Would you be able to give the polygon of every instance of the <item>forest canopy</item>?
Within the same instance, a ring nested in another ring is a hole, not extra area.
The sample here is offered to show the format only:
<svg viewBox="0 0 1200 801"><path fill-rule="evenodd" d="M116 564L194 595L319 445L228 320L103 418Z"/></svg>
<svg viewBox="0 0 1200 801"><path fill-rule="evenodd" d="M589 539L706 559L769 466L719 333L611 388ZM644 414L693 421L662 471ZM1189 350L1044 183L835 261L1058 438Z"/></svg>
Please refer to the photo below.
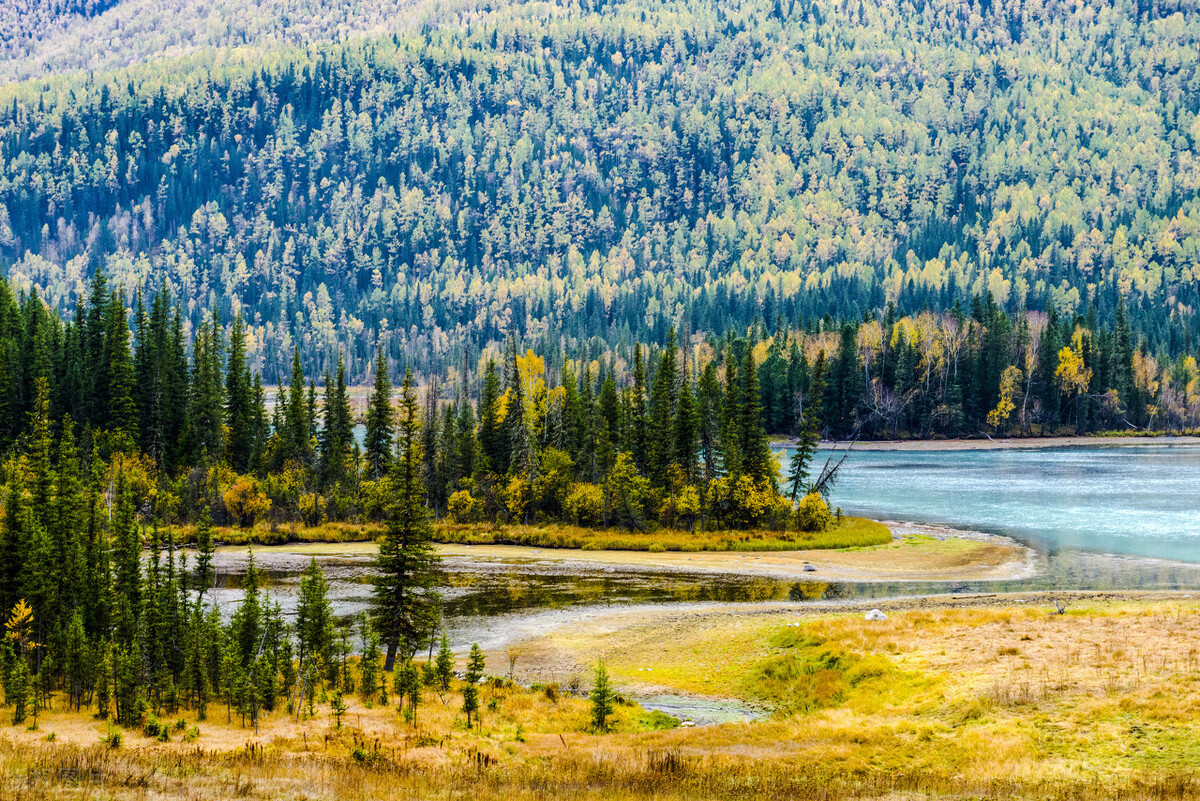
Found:
<svg viewBox="0 0 1200 801"><path fill-rule="evenodd" d="M311 372L332 370L341 349L353 383L367 380L376 346L425 376L499 352L510 334L545 354L567 351L592 358L612 346L629 359L633 341L664 343L667 330L743 336L753 323L802 329L815 317L854 322L895 304L899 315L946 312L987 294L1010 316L1055 309L1065 320L1089 313L1110 329L1123 298L1135 342L1161 364L1194 348L1199 257L1200 19L1187 3L655 2L466 8L387 36L332 43L318 25L307 47L250 35L251 54L200 47L191 55L87 74L70 71L0 88L0 263L18 291L32 291L68 317L100 267L132 306L136 290L164 286L181 304L189 338L214 309L225 327L242 317L249 363L269 382L285 381L294 347Z"/></svg>

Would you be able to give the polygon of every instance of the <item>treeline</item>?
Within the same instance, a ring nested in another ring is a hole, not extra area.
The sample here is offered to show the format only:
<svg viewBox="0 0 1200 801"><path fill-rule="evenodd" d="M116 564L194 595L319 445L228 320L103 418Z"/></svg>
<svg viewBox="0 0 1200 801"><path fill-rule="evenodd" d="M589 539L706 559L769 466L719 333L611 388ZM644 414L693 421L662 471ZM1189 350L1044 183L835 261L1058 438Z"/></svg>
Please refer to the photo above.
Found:
<svg viewBox="0 0 1200 801"><path fill-rule="evenodd" d="M0 395L6 402L0 553L0 608L10 611L0 657L1 677L16 719L59 696L78 709L91 705L129 726L218 701L252 725L262 711L285 705L298 714L325 696L335 711L350 688L382 701L381 666L398 677L393 688L415 706L422 686L411 656L437 635L437 579L431 514L460 524L556 521L627 528L822 530L833 523L816 449L821 436L934 435L985 431L1040 434L1162 423L1176 414L1194 426L1200 409L1196 360L1189 355L1161 365L1131 335L1121 303L1111 330L1084 316L1024 314L1013 320L985 295L963 310L837 324L818 320L802 331L753 326L741 337L678 336L589 359L556 355L557 368L511 338L498 358L460 368L458 381L406 372L399 393L392 391L392 366L381 349L376 356L359 440L343 363L317 387L294 352L290 379L268 407L267 390L246 363L242 322L211 316L193 339L185 336L179 305L161 288L128 310L100 272L72 320L62 322L37 298L0 286ZM301 611L292 624L261 593L251 564L242 602L227 623L203 598L212 583L214 525L273 527L339 521L382 522L373 618L352 634L334 635L316 566L304 577ZM770 433L795 435L796 447L784 466L771 451ZM178 548L181 531L195 544L194 563ZM421 669L429 686L438 686L439 661Z"/></svg>
<svg viewBox="0 0 1200 801"><path fill-rule="evenodd" d="M19 453L28 446L30 420L52 419L57 437L85 437L85 460L120 460L123 474L135 473L150 515L163 523L193 522L204 507L223 525L380 519L386 504L395 419L388 361L381 350L373 366L374 385L363 416L365 434L358 440L344 361L317 386L304 372L299 352L293 353L290 382L279 389L270 410L260 375L252 375L244 356L245 329L237 317L225 328L214 315L189 340L184 337L179 308L162 289L128 312L100 272L73 319L62 324L36 296L15 297L0 281L0 376L6 388L2 440ZM629 367L614 357L593 363L559 358L561 369L549 371L543 358L510 342L503 355L478 366L478 379L447 386L438 375L425 379L422 481L433 511L462 521L559 520L598 525L740 528L789 525L792 508L778 492L778 471L768 445L768 426L791 430L800 423L798 404L814 379L802 362L788 363L785 387L762 390L756 340L731 339L701 365L679 348L673 330L654 356L643 346L634 346ZM779 349L770 352L765 374L775 380ZM795 481L791 496L806 495L807 472Z"/></svg>
<svg viewBox="0 0 1200 801"><path fill-rule="evenodd" d="M340 351L352 383L366 382L377 346L428 376L500 351L511 334L542 354L665 342L668 328L742 337L757 319L796 330L815 317L855 321L895 303L898 316L949 312L988 292L1009 316L1055 307L1064 320L1093 312L1098 324L1111 329L1122 296L1134 339L1174 359L1196 343L1200 252L1199 16L1185 4L1095 0L1034 15L1017 2L962 3L639 0L632 2L464 9L449 23L378 39L219 59L196 58L4 87L0 101L0 259L13 281L68 315L99 267L125 288L165 285L183 305L185 330L193 334L212 311L245 322L248 361L272 383L286 383L296 347L309 374L334 373Z"/></svg>
<svg viewBox="0 0 1200 801"><path fill-rule="evenodd" d="M436 663L431 652L439 626L438 559L432 548L423 484L419 405L409 375L401 390L376 569L372 610L355 624L335 622L326 581L314 558L302 577L296 614L289 622L261 588L252 552L242 582L242 598L226 622L206 596L215 580L213 538L209 509L198 511L193 566L170 532L160 532L153 488L139 485L138 456L116 452L102 459L97 439L90 459L81 459L70 415L52 432L47 378L38 378L34 408L23 452L4 466L3 520L0 529L0 608L6 610L0 649L0 682L15 725L54 704L78 711L95 707L97 714L164 740L174 731L193 739L197 732L159 720L187 708L204 720L210 703L224 702L227 718L257 727L260 715L284 707L299 718L327 699L338 722L345 711L344 694L356 691L365 703L388 703L387 670L403 711L413 719L424 686L437 686L443 697L450 686L454 661L444 631ZM468 726L479 707L474 685L482 678L482 657L474 647L463 697ZM426 644L431 657L420 674L411 659ZM128 445L129 432L118 428L109 442Z"/></svg>

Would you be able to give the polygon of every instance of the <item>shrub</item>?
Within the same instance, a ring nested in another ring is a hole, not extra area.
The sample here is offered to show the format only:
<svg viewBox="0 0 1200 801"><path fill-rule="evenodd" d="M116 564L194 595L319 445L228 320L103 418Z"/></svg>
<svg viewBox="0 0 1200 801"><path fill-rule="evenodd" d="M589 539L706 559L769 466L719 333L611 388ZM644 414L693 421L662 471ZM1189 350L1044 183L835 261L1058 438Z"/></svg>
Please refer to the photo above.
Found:
<svg viewBox="0 0 1200 801"><path fill-rule="evenodd" d="M306 525L315 526L321 525L326 522L326 500L321 496L314 493L305 493L298 498L298 510Z"/></svg>
<svg viewBox="0 0 1200 801"><path fill-rule="evenodd" d="M271 501L260 489L258 483L252 476L242 476L224 493L223 499L226 510L234 520L237 525L247 528L252 527L258 519L266 514L270 510Z"/></svg>
<svg viewBox="0 0 1200 801"><path fill-rule="evenodd" d="M832 517L828 503L817 493L813 492L804 496L801 500L796 511L796 520L799 530L807 532L816 532L825 530L830 524Z"/></svg>
<svg viewBox="0 0 1200 801"><path fill-rule="evenodd" d="M523 518L533 499L533 488L529 481L520 476L514 476L509 479L505 493L507 514L509 520L519 520Z"/></svg>
<svg viewBox="0 0 1200 801"><path fill-rule="evenodd" d="M146 736L156 738L161 738L168 733L168 726L161 721L152 713L147 715L143 724L143 732Z"/></svg>
<svg viewBox="0 0 1200 801"><path fill-rule="evenodd" d="M671 528L685 528L690 530L694 525L701 512L701 497L698 489L692 485L685 485L676 492L670 492L661 504L659 520L663 526Z"/></svg>
<svg viewBox="0 0 1200 801"><path fill-rule="evenodd" d="M587 483L577 483L572 485L571 489L567 496L565 505L568 518L579 525L586 526L594 526L603 522L604 500L602 488L595 484Z"/></svg>
<svg viewBox="0 0 1200 801"><path fill-rule="evenodd" d="M108 749L113 750L117 749L121 746L123 737L122 732L115 726L110 723L108 728L106 734L101 736L100 741L102 746Z"/></svg>
<svg viewBox="0 0 1200 801"><path fill-rule="evenodd" d="M466 490L458 490L452 494L448 500L448 511L454 522L462 524L477 523L482 520L482 505Z"/></svg>

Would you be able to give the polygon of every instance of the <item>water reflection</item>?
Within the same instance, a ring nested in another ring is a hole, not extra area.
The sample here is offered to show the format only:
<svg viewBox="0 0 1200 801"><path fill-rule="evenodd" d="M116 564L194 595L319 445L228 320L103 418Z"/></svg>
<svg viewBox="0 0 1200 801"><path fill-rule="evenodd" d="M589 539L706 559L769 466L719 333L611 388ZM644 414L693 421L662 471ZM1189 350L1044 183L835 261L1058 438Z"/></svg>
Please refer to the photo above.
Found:
<svg viewBox="0 0 1200 801"><path fill-rule="evenodd" d="M1059 590L1063 591L1200 590L1200 565L1064 549L1039 555L1036 576L1019 580L934 582L908 581L835 582L754 575L699 573L569 565L556 562L446 558L443 573L443 614L456 649L474 641L496 645L520 633L533 634L577 617L582 609L593 615L618 607L634 610L643 605L726 603L804 602L815 600L859 600L948 593L956 594ZM335 615L345 623L370 607L372 565L370 557L330 557L317 557L326 574ZM261 552L255 556L272 598L288 616L294 613L300 574L310 557L293 553ZM246 568L246 556L221 552L215 562L219 581L209 595L228 616L241 598L240 584Z"/></svg>

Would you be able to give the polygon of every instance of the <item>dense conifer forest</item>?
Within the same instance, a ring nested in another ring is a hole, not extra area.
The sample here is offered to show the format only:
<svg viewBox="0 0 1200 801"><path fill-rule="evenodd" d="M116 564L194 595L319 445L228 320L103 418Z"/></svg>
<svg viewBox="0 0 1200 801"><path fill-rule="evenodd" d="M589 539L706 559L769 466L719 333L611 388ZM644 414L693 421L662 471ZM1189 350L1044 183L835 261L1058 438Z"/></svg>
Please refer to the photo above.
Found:
<svg viewBox="0 0 1200 801"><path fill-rule="evenodd" d="M652 2L447 9L434 22L379 37L294 48L252 31L260 14L246 15L245 51L211 51L201 36L192 55L85 74L63 69L0 91L0 258L13 284L69 318L100 267L131 306L137 291L165 286L181 304L189 338L215 309L226 327L239 314L247 331L247 360L270 383L286 381L294 347L309 373L331 372L343 352L350 382L365 384L377 345L424 377L498 353L513 334L540 354L621 351L628 360L634 342L664 343L668 331L744 337L756 321L771 331L876 318L952 313L987 295L1013 321L1032 312L1114 328L1122 300L1134 347L1162 367L1195 348L1200 178L1196 15L1174 3L846 3L765 1L745 3Z"/></svg>
<svg viewBox="0 0 1200 801"><path fill-rule="evenodd" d="M455 662L439 616L437 527L557 526L647 533L772 532L803 538L843 524L828 498L839 457L818 450L821 440L1196 431L1200 421L1200 19L1186 1L644 0L540 4L87 0L21 1L0 7L0 292L0 679L15 724L58 702L168 740L161 716L216 710L250 728L273 709L301 717L323 698L341 726L344 693L387 705L389 690L414 720L423 686L446 697ZM212 601L214 547L224 531L266 529L282 537L334 523L379 535L371 616L335 621L316 559L302 577L296 614L287 617L264 591L251 554L237 607L224 617ZM461 696L468 729L479 722L484 655L473 647ZM606 731L615 693L598 666L594 729ZM794 446L780 459L772 437Z"/></svg>

